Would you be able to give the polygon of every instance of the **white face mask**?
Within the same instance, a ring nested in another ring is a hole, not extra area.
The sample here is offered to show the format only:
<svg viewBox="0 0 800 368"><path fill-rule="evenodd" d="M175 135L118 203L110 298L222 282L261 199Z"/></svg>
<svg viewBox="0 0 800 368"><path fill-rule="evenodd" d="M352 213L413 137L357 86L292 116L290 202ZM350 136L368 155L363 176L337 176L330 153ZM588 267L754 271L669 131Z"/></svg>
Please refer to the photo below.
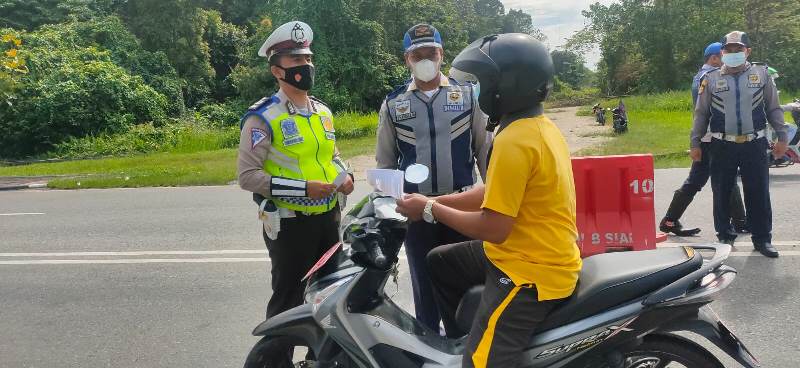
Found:
<svg viewBox="0 0 800 368"><path fill-rule="evenodd" d="M746 62L746 52L738 52L736 53L728 53L722 55L722 62L726 65L733 68L738 67L742 65Z"/></svg>
<svg viewBox="0 0 800 368"><path fill-rule="evenodd" d="M412 64L412 73L416 79L418 79L424 82L428 82L436 78L439 74L439 64L429 59L424 59Z"/></svg>

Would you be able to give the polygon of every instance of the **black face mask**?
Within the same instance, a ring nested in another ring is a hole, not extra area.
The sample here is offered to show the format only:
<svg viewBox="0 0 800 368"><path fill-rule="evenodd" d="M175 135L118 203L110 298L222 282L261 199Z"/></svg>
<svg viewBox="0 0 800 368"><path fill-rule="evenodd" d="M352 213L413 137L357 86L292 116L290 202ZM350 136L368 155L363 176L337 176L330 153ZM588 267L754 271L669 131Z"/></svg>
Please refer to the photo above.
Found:
<svg viewBox="0 0 800 368"><path fill-rule="evenodd" d="M287 68L279 67L285 71L285 76L281 80L301 90L306 91L310 90L313 86L314 82L315 70L314 66L310 64L306 64Z"/></svg>

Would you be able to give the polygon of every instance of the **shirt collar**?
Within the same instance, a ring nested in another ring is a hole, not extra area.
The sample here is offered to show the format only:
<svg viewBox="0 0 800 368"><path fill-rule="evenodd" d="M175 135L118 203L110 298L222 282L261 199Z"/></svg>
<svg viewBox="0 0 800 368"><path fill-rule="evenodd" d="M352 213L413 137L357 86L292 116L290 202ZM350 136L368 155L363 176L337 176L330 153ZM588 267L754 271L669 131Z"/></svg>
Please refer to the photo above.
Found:
<svg viewBox="0 0 800 368"><path fill-rule="evenodd" d="M299 109L296 107L294 105L286 94L281 88L275 94L281 102L285 104L287 111L290 115L300 114ZM317 109L314 102L311 98L307 98L308 104L307 106L309 115L312 114L317 113Z"/></svg>
<svg viewBox="0 0 800 368"><path fill-rule="evenodd" d="M451 86L451 85L449 80L450 79L440 72L439 75L439 87L447 87ZM407 89L407 91L413 91L418 89L417 84L416 86L415 80L412 79Z"/></svg>
<svg viewBox="0 0 800 368"><path fill-rule="evenodd" d="M746 63L742 65L734 68L723 65L721 69L721 74L724 75L734 75L739 74L745 71L750 68L751 64L750 62L744 62Z"/></svg>

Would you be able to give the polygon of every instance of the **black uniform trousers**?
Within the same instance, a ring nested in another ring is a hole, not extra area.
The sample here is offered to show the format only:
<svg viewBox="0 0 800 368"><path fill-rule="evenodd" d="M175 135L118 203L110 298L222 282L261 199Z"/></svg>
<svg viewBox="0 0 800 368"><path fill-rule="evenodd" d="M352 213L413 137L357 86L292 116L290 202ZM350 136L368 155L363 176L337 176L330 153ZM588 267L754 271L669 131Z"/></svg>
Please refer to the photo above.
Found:
<svg viewBox="0 0 800 368"><path fill-rule="evenodd" d="M441 246L431 251L427 258L443 320L449 336L455 337L463 333L455 324L455 313L462 296L472 287L483 283L484 287L479 306L469 333L462 362L463 368L512 368L520 366L523 354L536 328L556 306L565 299L539 301L537 291L534 285L515 285L508 275L494 265L485 255L482 242L477 240Z"/></svg>
<svg viewBox="0 0 800 368"><path fill-rule="evenodd" d="M442 245L466 241L470 239L441 223L433 224L423 221L409 222L405 243L405 247L411 279L416 319L434 331L438 332L440 318L435 299L430 275L426 266L426 257L431 250Z"/></svg>
<svg viewBox="0 0 800 368"><path fill-rule="evenodd" d="M686 195L693 198L708 183L710 176L710 142L701 142L700 146L702 153L700 161L692 162L689 174L680 189ZM730 206L729 214L732 220L739 221L740 226L744 224L746 214L743 206L738 183L734 180L734 185L731 191Z"/></svg>
<svg viewBox="0 0 800 368"><path fill-rule="evenodd" d="M768 143L766 138L759 138L749 142L738 143L717 139L712 140L710 148L710 163L714 208L714 223L718 238L722 241L736 239L736 234L732 232L729 221L730 213L730 197L732 189L736 181L737 171L741 174L747 220L752 236L752 241L756 243L771 242L772 220L772 214L769 187L768 156Z"/></svg>
<svg viewBox="0 0 800 368"><path fill-rule="evenodd" d="M266 317L268 318L302 304L305 284L301 279L324 253L339 241L338 229L340 216L339 208L317 215L304 215L299 213L293 218L281 218L281 228L276 240L270 240L264 232L263 235L271 262L271 277L272 295L267 303Z"/></svg>

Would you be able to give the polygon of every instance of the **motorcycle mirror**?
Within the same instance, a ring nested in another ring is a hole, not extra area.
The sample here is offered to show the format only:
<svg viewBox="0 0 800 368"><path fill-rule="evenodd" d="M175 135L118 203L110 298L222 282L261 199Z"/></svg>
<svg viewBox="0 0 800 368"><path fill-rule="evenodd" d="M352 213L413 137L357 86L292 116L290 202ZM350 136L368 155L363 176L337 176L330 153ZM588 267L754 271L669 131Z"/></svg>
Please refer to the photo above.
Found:
<svg viewBox="0 0 800 368"><path fill-rule="evenodd" d="M428 179L429 175L429 169L427 166L420 164L412 164L406 168L405 173L405 180L413 184L419 184L423 182Z"/></svg>

